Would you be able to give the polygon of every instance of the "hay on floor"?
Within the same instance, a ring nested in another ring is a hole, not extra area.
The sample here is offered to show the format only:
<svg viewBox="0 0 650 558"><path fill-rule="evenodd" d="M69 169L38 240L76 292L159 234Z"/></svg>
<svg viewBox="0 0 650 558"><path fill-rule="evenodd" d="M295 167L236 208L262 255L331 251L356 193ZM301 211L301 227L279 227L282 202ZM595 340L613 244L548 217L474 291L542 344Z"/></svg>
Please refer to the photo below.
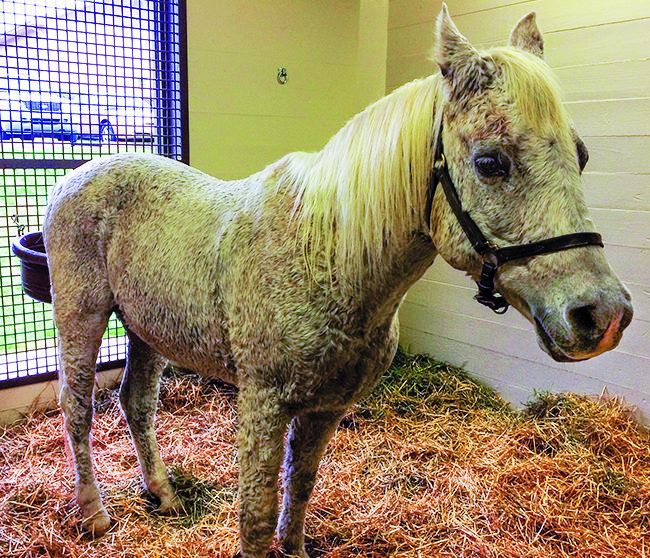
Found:
<svg viewBox="0 0 650 558"><path fill-rule="evenodd" d="M650 556L650 438L620 402L573 395L540 395L522 412L512 412L494 393L468 378L462 371L423 357L413 357L400 352L380 386L345 417L325 456L307 520L308 544L313 557L550 557L636 558ZM137 461L113 390L97 393L93 441L98 474L115 527L101 539L92 540L79 529L80 516L72 495L72 470L62 434L61 414L33 412L20 424L0 431L0 557L168 558L200 556L231 557L237 552L237 516L236 391L222 384L171 372L164 377L156 428L163 456L186 508L179 516L160 516L143 491Z"/></svg>

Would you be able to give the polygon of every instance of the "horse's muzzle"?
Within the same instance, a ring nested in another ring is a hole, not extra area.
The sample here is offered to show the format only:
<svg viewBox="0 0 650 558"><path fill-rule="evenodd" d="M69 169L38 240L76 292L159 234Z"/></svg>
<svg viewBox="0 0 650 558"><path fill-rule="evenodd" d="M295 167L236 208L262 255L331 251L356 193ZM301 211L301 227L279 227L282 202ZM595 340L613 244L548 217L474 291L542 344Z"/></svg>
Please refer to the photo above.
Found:
<svg viewBox="0 0 650 558"><path fill-rule="evenodd" d="M545 320L535 316L535 323L540 344L545 351L554 359L561 362L574 362L588 359L615 348L620 341L623 331L630 323L633 315L633 311L628 294L625 290L622 299L617 303L604 303L600 301L588 304L578 304L566 309L562 320L554 320L547 315Z"/></svg>

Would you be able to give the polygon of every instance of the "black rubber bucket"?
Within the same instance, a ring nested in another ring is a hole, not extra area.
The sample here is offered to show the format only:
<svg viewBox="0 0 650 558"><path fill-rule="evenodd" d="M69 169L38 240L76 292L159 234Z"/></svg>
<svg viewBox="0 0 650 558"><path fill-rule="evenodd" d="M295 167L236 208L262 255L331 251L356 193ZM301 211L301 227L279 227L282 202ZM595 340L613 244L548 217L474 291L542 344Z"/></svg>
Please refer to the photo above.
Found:
<svg viewBox="0 0 650 558"><path fill-rule="evenodd" d="M23 235L14 239L12 243L12 251L21 260L21 277L23 289L27 295L39 301L50 303L51 299L49 270L42 232L38 231Z"/></svg>

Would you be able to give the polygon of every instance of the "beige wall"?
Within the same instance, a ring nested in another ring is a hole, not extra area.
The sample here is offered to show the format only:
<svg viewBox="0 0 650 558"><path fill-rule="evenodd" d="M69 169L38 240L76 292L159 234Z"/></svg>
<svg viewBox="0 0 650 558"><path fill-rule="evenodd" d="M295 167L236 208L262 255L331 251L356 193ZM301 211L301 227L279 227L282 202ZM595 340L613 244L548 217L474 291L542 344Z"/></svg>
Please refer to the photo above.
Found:
<svg viewBox="0 0 650 558"><path fill-rule="evenodd" d="M388 0L284 0L218 0L188 0L189 107L190 115L190 155L192 165L218 177L235 178L247 176L289 152L318 150L355 113L384 94ZM281 65L288 70L288 84L278 85L275 72Z"/></svg>
<svg viewBox="0 0 650 558"><path fill-rule="evenodd" d="M581 364L555 364L537 348L534 332L528 322L511 310L506 316L498 317L474 302L471 281L439 260L411 291L401 312L402 342L412 348L468 368L516 404L527 400L535 389L568 390L597 395L605 389L611 394L622 395L630 404L637 405L647 421L650 417L650 252L649 248L650 94L650 4L645 0L623 0L613 3L608 0L573 1L559 0L521 1L513 4L512 0L447 1L457 27L477 46L505 42L515 21L534 9L545 38L546 58L561 80L569 110L591 153L584 179L586 196L595 222L605 240L608 259L632 292L636 315L617 350ZM389 90L408 80L433 71L433 64L428 60L436 17L440 5L438 1L391 0L388 35L387 86Z"/></svg>

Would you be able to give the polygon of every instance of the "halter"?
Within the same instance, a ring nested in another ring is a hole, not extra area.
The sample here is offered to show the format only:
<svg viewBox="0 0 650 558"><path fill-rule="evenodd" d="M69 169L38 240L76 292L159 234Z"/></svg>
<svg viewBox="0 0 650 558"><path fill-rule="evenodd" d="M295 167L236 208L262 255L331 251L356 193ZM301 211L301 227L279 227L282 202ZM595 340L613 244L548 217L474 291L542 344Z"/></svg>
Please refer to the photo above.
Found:
<svg viewBox="0 0 650 558"><path fill-rule="evenodd" d="M436 143L434 166L429 186L425 208L428 224L431 220L433 199L438 183L441 184L448 202L460 225L475 251L481 256L482 264L480 279L477 283L478 291L474 298L480 303L492 309L495 313L504 314L510 306L503 296L495 292L494 278L499 268L507 262L534 257L539 255L588 246L597 246L604 247L600 233L582 232L568 234L530 243L499 248L487 240L468 212L463 209L459 196L449 173L447 163L443 151L441 127Z"/></svg>

